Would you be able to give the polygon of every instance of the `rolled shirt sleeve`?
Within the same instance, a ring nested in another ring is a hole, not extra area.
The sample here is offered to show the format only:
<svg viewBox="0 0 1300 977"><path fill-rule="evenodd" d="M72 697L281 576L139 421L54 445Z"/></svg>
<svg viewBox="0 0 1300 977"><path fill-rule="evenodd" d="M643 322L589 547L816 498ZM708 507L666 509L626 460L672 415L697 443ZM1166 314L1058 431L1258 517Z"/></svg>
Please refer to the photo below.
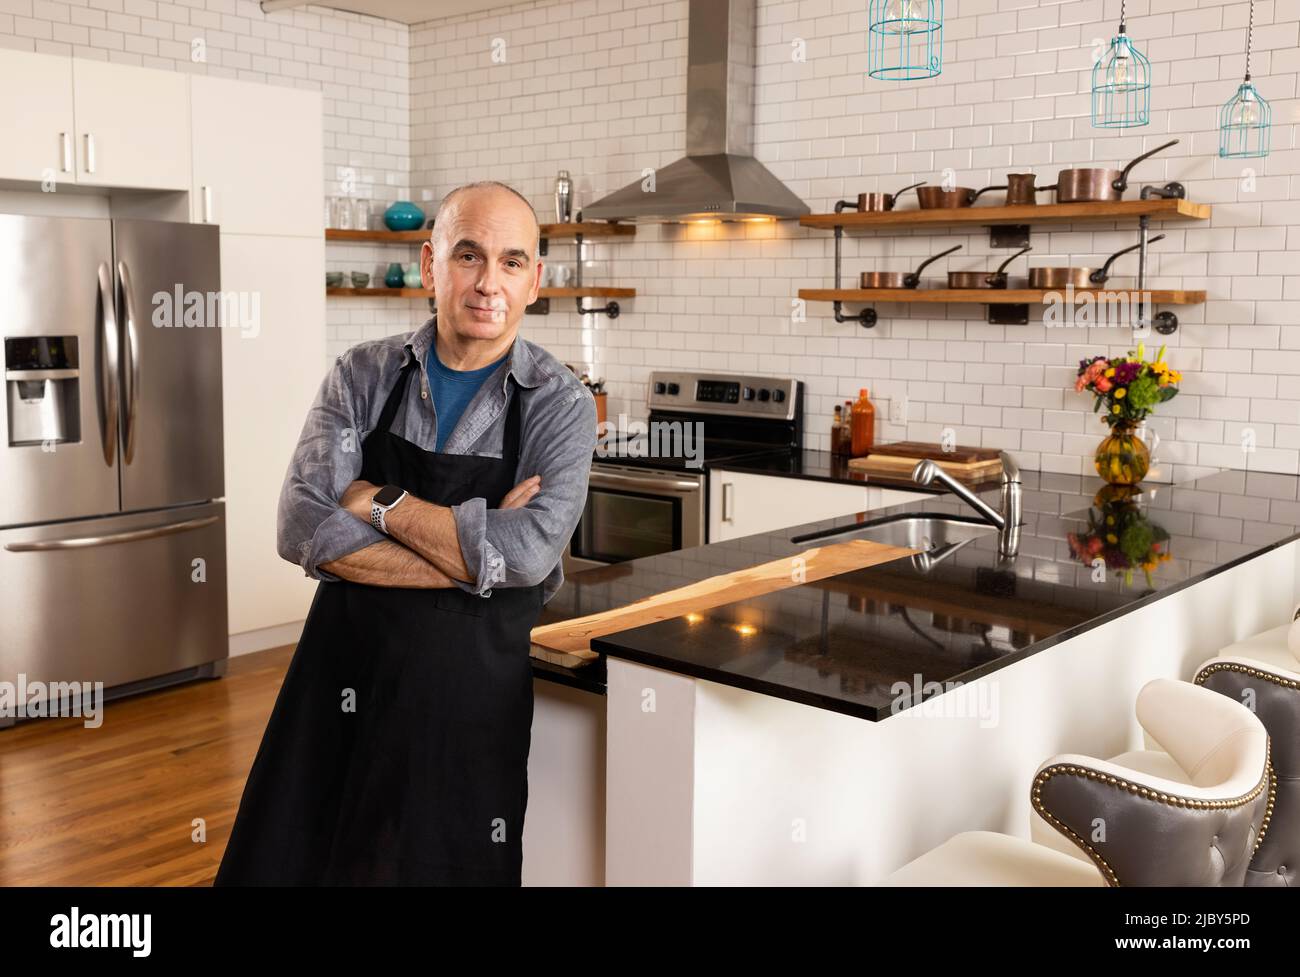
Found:
<svg viewBox="0 0 1300 977"><path fill-rule="evenodd" d="M589 471L596 442L596 411L593 397L584 385L557 377L535 392L522 435L522 444L516 482L539 474L540 490L526 506L516 509L488 509L484 498L474 498L452 508L462 555L472 582L456 582L466 591L488 597L493 587L528 587L545 581L558 564L585 507Z"/></svg>
<svg viewBox="0 0 1300 977"><path fill-rule="evenodd" d="M322 565L387 538L383 534L339 506L338 501L352 481L359 477L362 467L361 432L355 403L349 353L340 355L321 385L305 421L282 486L277 512L277 549L282 558L301 566L307 576L324 581L338 581L338 577L318 568Z"/></svg>

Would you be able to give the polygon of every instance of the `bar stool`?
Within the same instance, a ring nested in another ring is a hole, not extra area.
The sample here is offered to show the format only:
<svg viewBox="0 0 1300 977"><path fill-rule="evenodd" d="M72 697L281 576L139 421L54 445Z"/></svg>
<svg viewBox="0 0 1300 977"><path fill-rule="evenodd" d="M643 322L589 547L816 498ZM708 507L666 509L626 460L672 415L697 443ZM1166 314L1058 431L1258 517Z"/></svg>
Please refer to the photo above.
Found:
<svg viewBox="0 0 1300 977"><path fill-rule="evenodd" d="M1272 763L1276 780L1274 800L1265 838L1252 858L1244 883L1249 886L1300 886L1300 666L1300 619L1296 609L1291 622L1226 647L1198 668L1194 680L1196 684L1251 707L1268 732L1272 743Z"/></svg>
<svg viewBox="0 0 1300 977"><path fill-rule="evenodd" d="M1051 758L1036 771L1031 788L1032 819L1038 819L1083 856L1077 857L1060 848L985 831L961 833L904 866L886 880L889 885L1188 885L1239 886L1260 841L1270 802L1272 781L1268 733L1250 710L1200 686L1169 679L1155 679L1140 689L1136 706L1137 720L1187 779L1178 781L1142 768L1086 756L1066 754ZM1155 769L1175 773L1167 764Z"/></svg>

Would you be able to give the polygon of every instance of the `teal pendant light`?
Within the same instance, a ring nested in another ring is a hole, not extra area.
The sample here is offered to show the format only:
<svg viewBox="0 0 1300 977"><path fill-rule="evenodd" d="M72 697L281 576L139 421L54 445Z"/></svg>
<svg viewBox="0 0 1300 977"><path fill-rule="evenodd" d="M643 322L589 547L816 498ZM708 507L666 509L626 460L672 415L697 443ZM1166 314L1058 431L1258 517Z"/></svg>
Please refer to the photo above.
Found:
<svg viewBox="0 0 1300 977"><path fill-rule="evenodd" d="M929 78L939 75L942 69L943 0L869 0L868 73L873 78L898 81Z"/></svg>
<svg viewBox="0 0 1300 977"><path fill-rule="evenodd" d="M1091 123L1095 128L1123 128L1149 125L1150 113L1150 62L1132 43L1126 32L1126 3L1122 0L1120 22L1117 35L1112 39L1108 50L1094 65L1092 71Z"/></svg>
<svg viewBox="0 0 1300 977"><path fill-rule="evenodd" d="M1263 157L1270 153L1271 109L1268 102L1261 96L1251 81L1251 51L1253 36L1253 22L1254 0L1251 0L1247 39L1245 77L1237 91L1222 108L1220 114L1220 136L1219 155L1223 158Z"/></svg>

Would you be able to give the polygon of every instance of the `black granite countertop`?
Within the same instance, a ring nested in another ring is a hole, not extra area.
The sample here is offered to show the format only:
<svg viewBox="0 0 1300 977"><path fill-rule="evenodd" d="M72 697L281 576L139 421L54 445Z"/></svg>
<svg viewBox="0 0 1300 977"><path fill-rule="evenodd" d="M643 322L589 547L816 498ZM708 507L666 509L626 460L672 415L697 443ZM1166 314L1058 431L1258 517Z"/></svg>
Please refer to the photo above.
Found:
<svg viewBox="0 0 1300 977"><path fill-rule="evenodd" d="M1182 486L1152 485L1133 501L1095 505L1099 479L1024 471L1024 518L1018 555L1011 562L998 557L996 532L973 538L925 570L915 558L901 559L692 615L626 631L592 642L601 660L572 671L536 662L553 679L597 691L604 690L606 655L878 721L896 710L895 682L968 682L1300 537L1300 477L1226 470ZM680 551L580 573L571 578L545 609L543 622L561 620L626 604L653 594L798 552L818 542L801 538L902 513L971 516L969 508L949 494L882 510ZM1094 532L1108 514L1119 515L1124 537L1109 545ZM1149 574L1124 555L1125 549L1157 556ZM821 540L831 542L855 538L851 532ZM1104 576L1092 564L1096 558L1106 563Z"/></svg>

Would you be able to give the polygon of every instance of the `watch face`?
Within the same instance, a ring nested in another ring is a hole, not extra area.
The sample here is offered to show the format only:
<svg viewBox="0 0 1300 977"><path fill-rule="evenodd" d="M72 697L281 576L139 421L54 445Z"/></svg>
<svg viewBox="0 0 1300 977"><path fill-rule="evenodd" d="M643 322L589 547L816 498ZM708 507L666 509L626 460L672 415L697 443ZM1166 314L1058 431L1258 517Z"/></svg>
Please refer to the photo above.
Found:
<svg viewBox="0 0 1300 977"><path fill-rule="evenodd" d="M403 491L400 487L392 485L384 485L373 497L373 501L383 506L391 506L402 496Z"/></svg>

